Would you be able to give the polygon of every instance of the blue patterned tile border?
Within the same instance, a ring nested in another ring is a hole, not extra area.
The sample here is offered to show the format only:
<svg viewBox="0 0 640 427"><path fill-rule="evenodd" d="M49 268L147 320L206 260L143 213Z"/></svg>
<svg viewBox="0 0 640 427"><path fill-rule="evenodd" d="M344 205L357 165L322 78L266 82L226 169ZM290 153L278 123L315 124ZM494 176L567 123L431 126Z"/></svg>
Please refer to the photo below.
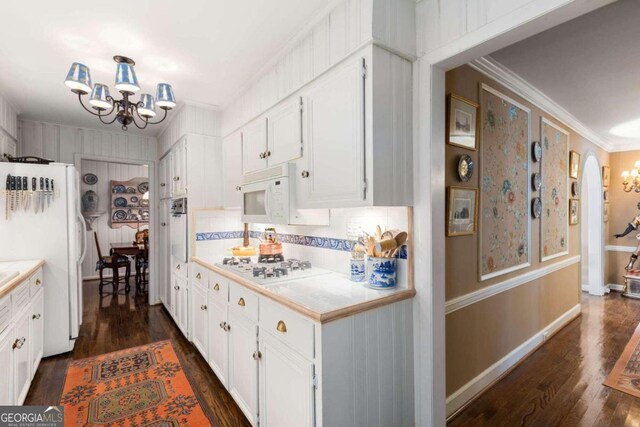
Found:
<svg viewBox="0 0 640 427"><path fill-rule="evenodd" d="M350 252L353 250L356 242L352 240L324 237L298 235L278 233L278 238L282 243L295 244L305 246ZM229 239L238 239L243 237L243 231L223 231L221 232L212 232L196 233L196 241L224 240ZM403 259L407 259L407 247L405 244L399 252L398 258ZM261 237L262 233L255 231L249 231L249 237L256 239Z"/></svg>

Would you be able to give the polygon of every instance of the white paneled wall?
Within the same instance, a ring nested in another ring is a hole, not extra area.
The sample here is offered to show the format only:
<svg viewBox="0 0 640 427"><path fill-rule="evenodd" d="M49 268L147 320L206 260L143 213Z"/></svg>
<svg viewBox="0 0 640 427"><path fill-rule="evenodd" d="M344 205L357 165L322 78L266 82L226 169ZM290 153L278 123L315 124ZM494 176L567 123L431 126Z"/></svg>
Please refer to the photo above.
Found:
<svg viewBox="0 0 640 427"><path fill-rule="evenodd" d="M17 117L18 111L0 94L0 132L3 131L12 139L17 142L18 136L18 126Z"/></svg>
<svg viewBox="0 0 640 427"><path fill-rule="evenodd" d="M113 158L120 158L136 160L156 161L157 142L155 137L123 132L112 132L39 122L20 120L21 140L19 144L19 153L24 156L28 155L48 158L60 162L74 164L74 153L95 155Z"/></svg>
<svg viewBox="0 0 640 427"><path fill-rule="evenodd" d="M223 111L222 136L226 136L235 130L313 80L364 45L373 41L409 58L415 56L415 3L410 0L346 0L339 4L323 19L319 22L287 53L271 68L267 70L248 85Z"/></svg>
<svg viewBox="0 0 640 427"><path fill-rule="evenodd" d="M136 229L128 227L122 227L114 230L108 226L108 207L111 200L111 190L108 183L112 180L124 181L139 177L148 177L148 168L144 166L100 161L82 160L80 174L93 173L99 178L97 184L90 186L81 181L81 195L91 189L99 195L99 211L107 212L93 223L93 230L88 233L87 252L82 268L84 278L97 276L95 268L98 257L94 239L93 231L97 232L103 255L109 255L110 243L134 241ZM132 262L132 273L135 267Z"/></svg>
<svg viewBox="0 0 640 427"><path fill-rule="evenodd" d="M219 137L220 135L220 130L221 112L216 110L203 108L185 103L178 111L173 112L174 116L158 138L158 157L162 157L180 137L187 133Z"/></svg>

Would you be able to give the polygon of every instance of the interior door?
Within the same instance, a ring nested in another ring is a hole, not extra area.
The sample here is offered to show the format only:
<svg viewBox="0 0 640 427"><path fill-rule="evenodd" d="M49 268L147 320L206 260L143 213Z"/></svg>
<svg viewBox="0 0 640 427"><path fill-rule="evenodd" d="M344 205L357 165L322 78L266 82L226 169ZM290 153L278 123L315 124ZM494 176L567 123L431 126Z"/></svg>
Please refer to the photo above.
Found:
<svg viewBox="0 0 640 427"><path fill-rule="evenodd" d="M253 172L267 168L267 160L266 156L267 146L267 119L263 117L255 120L251 122L242 129L242 169L244 174Z"/></svg>
<svg viewBox="0 0 640 427"><path fill-rule="evenodd" d="M227 330L228 320L228 306L225 304L218 303L209 295L208 309L209 357L208 362L212 369L224 386L228 388L228 361L229 357L228 346L228 334Z"/></svg>
<svg viewBox="0 0 640 427"><path fill-rule="evenodd" d="M300 158L302 155L302 98L297 96L286 101L269 114L267 119L268 129L268 140L267 161L269 167Z"/></svg>
<svg viewBox="0 0 640 427"><path fill-rule="evenodd" d="M44 290L40 289L31 304L31 312L30 345L31 373L34 374L38 367L43 354L44 332Z"/></svg>
<svg viewBox="0 0 640 427"><path fill-rule="evenodd" d="M15 340L15 330L13 325L9 325L0 336L0 366L2 366L4 370L3 376L4 380L0 382L0 405L12 405L14 402L14 391L13 387L14 373L14 365L13 361L14 351L12 347Z"/></svg>
<svg viewBox="0 0 640 427"><path fill-rule="evenodd" d="M31 314L30 310L24 310L17 320L15 328L15 340L12 346L14 349L14 400L15 404L22 405L29 389L31 374L31 365L30 352L29 348L31 344L30 327Z"/></svg>
<svg viewBox="0 0 640 427"><path fill-rule="evenodd" d="M336 207L341 202L351 202L364 200L365 163L364 158L364 91L363 60L357 57L317 82L310 91L306 100L307 120L307 136L305 156L308 157L308 170L301 171L302 183L307 189L307 197L298 201L312 207Z"/></svg>
<svg viewBox="0 0 640 427"><path fill-rule="evenodd" d="M208 359L208 329L209 325L208 320L208 313L209 309L207 299L207 289L200 285L192 281L191 289L193 293L191 297L191 310L193 314L193 324L192 339L195 346L206 360Z"/></svg>
<svg viewBox="0 0 640 427"><path fill-rule="evenodd" d="M315 414L313 375L314 375L314 365L265 331L260 330L260 397L260 425L264 427L296 427L313 426Z"/></svg>
<svg viewBox="0 0 640 427"><path fill-rule="evenodd" d="M257 325L232 309L228 312L229 360L229 392L234 398L236 402L252 424L255 425L258 408L258 363L255 355L257 351Z"/></svg>

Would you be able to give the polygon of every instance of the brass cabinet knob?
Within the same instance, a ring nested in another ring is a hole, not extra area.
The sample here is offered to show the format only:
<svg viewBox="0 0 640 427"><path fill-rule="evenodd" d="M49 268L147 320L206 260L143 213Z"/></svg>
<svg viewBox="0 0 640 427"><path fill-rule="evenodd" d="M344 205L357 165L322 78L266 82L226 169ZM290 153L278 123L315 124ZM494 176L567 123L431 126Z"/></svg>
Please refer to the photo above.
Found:
<svg viewBox="0 0 640 427"><path fill-rule="evenodd" d="M220 287L218 283L216 283L213 288L215 291L219 291L220 289Z"/></svg>
<svg viewBox="0 0 640 427"><path fill-rule="evenodd" d="M308 178L309 176L309 171L305 171L307 170L301 172L302 179L303 178Z"/></svg>
<svg viewBox="0 0 640 427"><path fill-rule="evenodd" d="M162 187L165 187L167 185L164 183L160 183L161 188Z"/></svg>
<svg viewBox="0 0 640 427"><path fill-rule="evenodd" d="M32 319L37 320L35 319L40 319L41 315L42 314L36 313L38 314L33 314L32 317Z"/></svg>
<svg viewBox="0 0 640 427"><path fill-rule="evenodd" d="M285 322L281 320L279 320L276 327L277 331L282 332L280 333L285 333L287 332L287 328Z"/></svg>
<svg viewBox="0 0 640 427"><path fill-rule="evenodd" d="M41 284L41 280L40 279L36 279L35 284L35 285L39 286Z"/></svg>
<svg viewBox="0 0 640 427"><path fill-rule="evenodd" d="M161 226L165 227L167 225L166 222L162 222L161 225Z"/></svg>
<svg viewBox="0 0 640 427"><path fill-rule="evenodd" d="M26 339L27 338L23 337L19 339L18 339L13 343L12 348L15 349L21 349L26 341Z"/></svg>
<svg viewBox="0 0 640 427"><path fill-rule="evenodd" d="M174 181L178 181L181 179L179 178L181 177L177 176L173 178Z"/></svg>
<svg viewBox="0 0 640 427"><path fill-rule="evenodd" d="M245 300L241 297L238 301L238 305L243 307L247 304L245 304Z"/></svg>
<svg viewBox="0 0 640 427"><path fill-rule="evenodd" d="M197 273L196 278L196 279L200 280L198 279L201 279L202 275L201 277L201 273Z"/></svg>
<svg viewBox="0 0 640 427"><path fill-rule="evenodd" d="M262 356L260 351L255 351L253 354L253 359L257 361L257 360L261 359Z"/></svg>
<svg viewBox="0 0 640 427"><path fill-rule="evenodd" d="M262 159L266 158L265 157L265 153L263 152L259 154L259 158Z"/></svg>
<svg viewBox="0 0 640 427"><path fill-rule="evenodd" d="M177 270L180 270L181 269L181 265L179 263L176 267Z"/></svg>
<svg viewBox="0 0 640 427"><path fill-rule="evenodd" d="M205 311L206 309L207 311L207 306L205 305L201 305L201 310Z"/></svg>
<svg viewBox="0 0 640 427"><path fill-rule="evenodd" d="M229 324L225 323L224 330L228 332L228 330L229 332L231 328Z"/></svg>
<svg viewBox="0 0 640 427"><path fill-rule="evenodd" d="M241 186L236 186L236 191L241 191Z"/></svg>
<svg viewBox="0 0 640 427"><path fill-rule="evenodd" d="M271 156L271 152L269 151L266 152L266 157L270 157Z"/></svg>

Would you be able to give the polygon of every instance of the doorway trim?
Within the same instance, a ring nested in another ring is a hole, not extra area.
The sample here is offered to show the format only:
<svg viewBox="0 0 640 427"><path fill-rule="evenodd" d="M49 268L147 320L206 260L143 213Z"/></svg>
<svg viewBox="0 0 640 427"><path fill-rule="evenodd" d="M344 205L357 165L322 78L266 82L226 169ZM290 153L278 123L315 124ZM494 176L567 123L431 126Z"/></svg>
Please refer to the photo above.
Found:
<svg viewBox="0 0 640 427"><path fill-rule="evenodd" d="M160 303L157 284L157 242L155 236L157 236L157 221L158 209L156 205L157 196L155 162L150 160L138 160L81 153L76 152L74 155L74 164L76 169L80 173L83 160L99 161L113 163L119 163L133 165L147 166L149 178L149 203L150 209L149 228L150 232L149 239L149 256L150 260L148 294L148 303L152 305Z"/></svg>
<svg viewBox="0 0 640 427"><path fill-rule="evenodd" d="M580 200L581 254L581 290L593 295L601 296L608 292L604 279L605 241L604 233L602 184L601 165L595 153L590 150L583 156L582 168Z"/></svg>

